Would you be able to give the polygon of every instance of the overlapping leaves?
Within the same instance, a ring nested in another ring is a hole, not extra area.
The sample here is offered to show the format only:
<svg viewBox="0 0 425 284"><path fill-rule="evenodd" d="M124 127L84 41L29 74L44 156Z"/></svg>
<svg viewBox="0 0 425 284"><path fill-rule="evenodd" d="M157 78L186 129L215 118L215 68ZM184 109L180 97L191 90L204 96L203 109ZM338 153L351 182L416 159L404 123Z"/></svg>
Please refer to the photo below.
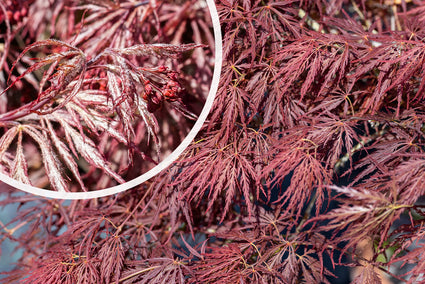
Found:
<svg viewBox="0 0 425 284"><path fill-rule="evenodd" d="M159 126L153 112L166 101L172 102L178 110L188 116L193 115L186 110L179 97L180 88L175 73L165 67L140 68L129 60L128 56L147 56L166 57L173 56L201 46L193 44L182 45L144 44L121 49L106 49L91 60L87 60L83 51L66 43L55 40L44 40L28 46L18 58L12 68L30 51L38 47L55 46L58 51L39 59L7 87L2 95L20 81L23 77L44 67L49 66L43 75L36 99L13 110L0 114L0 120L6 130L1 139L3 158L6 151L16 151L16 157L11 163L5 158L1 161L11 169L7 172L13 177L23 182L31 184L27 163L23 147L28 141L22 137L27 136L36 143L41 152L45 172L50 181L52 189L59 191L68 191L67 178L62 172L63 165L69 169L82 188L86 190L76 161L81 157L90 165L103 171L118 183L124 183L123 179L105 158L103 149L96 145L99 139L113 139L129 148L128 152L130 161L134 151L150 162L158 159L161 148L158 133ZM137 137L143 135L148 135L147 142L153 141L156 149L156 158L142 152L133 146ZM143 127L134 128L138 121L144 123ZM16 148L11 145L16 137L18 141ZM101 70L106 70L106 77L101 74ZM105 88L99 89L99 85Z"/></svg>

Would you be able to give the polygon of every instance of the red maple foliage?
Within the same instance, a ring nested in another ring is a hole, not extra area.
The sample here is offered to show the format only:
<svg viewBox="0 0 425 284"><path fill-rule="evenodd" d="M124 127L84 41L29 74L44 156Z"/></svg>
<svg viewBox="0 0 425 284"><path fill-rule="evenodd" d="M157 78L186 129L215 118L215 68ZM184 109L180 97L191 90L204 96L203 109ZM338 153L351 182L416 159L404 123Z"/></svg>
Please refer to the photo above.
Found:
<svg viewBox="0 0 425 284"><path fill-rule="evenodd" d="M216 4L223 33L223 67L218 91L210 116L198 136L173 165L139 187L113 196L83 201L48 200L18 192L2 184L1 206L19 205L15 219L1 223L1 241L13 241L22 254L15 269L3 273L3 283L334 283L338 267L353 267L352 283L380 283L384 278L410 283L423 283L424 226L425 158L425 2L420 0L257 0L217 0ZM179 144L201 109L211 81L214 40L211 21L205 1L58 0L0 1L0 171L23 182L59 191L93 190L124 182L148 170ZM370 256L361 251L364 243L369 244Z"/></svg>

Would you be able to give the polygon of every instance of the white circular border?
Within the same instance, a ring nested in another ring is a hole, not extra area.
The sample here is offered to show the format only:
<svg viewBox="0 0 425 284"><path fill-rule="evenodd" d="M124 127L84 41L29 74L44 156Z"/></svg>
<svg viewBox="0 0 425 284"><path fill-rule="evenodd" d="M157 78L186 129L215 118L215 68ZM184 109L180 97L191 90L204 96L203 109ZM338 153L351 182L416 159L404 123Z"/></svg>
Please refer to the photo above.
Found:
<svg viewBox="0 0 425 284"><path fill-rule="evenodd" d="M177 148L159 164L147 172L136 178L123 184L108 188L89 192L59 192L38 188L30 185L24 184L7 176L0 172L0 180L23 191L36 195L49 198L64 199L72 200L96 198L103 197L122 192L129 189L137 186L153 177L166 168L177 159L180 154L186 149L198 133L205 121L211 109L218 87L222 65L222 40L221 29L218 15L214 0L206 0L213 24L215 43L215 63L213 76L210 90L206 102L198 119L193 127L185 138Z"/></svg>

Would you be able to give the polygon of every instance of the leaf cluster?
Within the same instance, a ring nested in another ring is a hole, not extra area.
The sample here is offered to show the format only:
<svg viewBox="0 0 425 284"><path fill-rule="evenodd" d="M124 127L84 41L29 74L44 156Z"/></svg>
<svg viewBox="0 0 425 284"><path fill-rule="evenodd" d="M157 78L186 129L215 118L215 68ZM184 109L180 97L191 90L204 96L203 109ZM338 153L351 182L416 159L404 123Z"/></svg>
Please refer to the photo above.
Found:
<svg viewBox="0 0 425 284"><path fill-rule="evenodd" d="M105 4L101 1L88 4L69 1L58 1L57 5L66 6L68 11L74 11L73 17L82 17L65 38L40 40L26 46L13 62L11 68L7 65L14 55L10 50L17 40L10 33L10 23L6 21L10 36L3 48L6 58L1 65L9 73L1 92L6 109L0 115L0 124L2 129L0 161L3 173L24 183L59 191L84 191L109 187L126 181L150 169L163 159L165 154L173 150L185 136L200 110L198 106L189 107L185 102L192 97L202 97L206 94L199 88L190 95L192 80L184 69L190 64L195 64L193 50L208 47L201 44L185 43L175 38L179 44L165 43L170 40L162 36L157 13L152 3L137 4L129 2ZM24 88L23 84L38 80L36 88ZM198 83L201 87L209 82L204 78ZM191 66L192 72L196 72L199 66ZM137 17L142 17L142 23L135 22ZM140 29L128 32L130 26ZM194 40L205 41L198 35ZM49 181L41 178L44 173ZM21 29L17 25L15 33ZM92 184L90 189L84 184ZM205 64L202 68L211 69ZM32 162L29 157L36 156ZM152 35L143 37L148 32Z"/></svg>
<svg viewBox="0 0 425 284"><path fill-rule="evenodd" d="M51 201L14 193L4 187L6 199L0 205L22 204L17 218L2 226L2 239L14 240L24 253L19 261L20 267L7 273L6 283L20 280L30 283L166 283L172 281L180 283L335 283L334 271L343 265L350 269L352 283L380 283L386 278L404 283L422 283L424 242L425 146L424 69L425 10L423 1L303 0L274 1L216 0L223 33L223 68L217 96L211 113L201 132L177 162L150 181L133 190L111 197L85 201ZM202 56L212 51L192 46L192 42L213 44L210 21L199 14L206 9L203 1L150 1L136 6L130 1L94 1L85 2L63 12L56 8L52 13L59 20L68 17L83 17L80 24L59 32L54 22L42 24L59 37L74 35L74 41L42 41L40 47L58 48L34 62L9 50L14 62L9 91L31 102L14 112L0 107L3 128L0 145L15 145L12 155L1 146L2 170L24 180L33 164L26 160L27 141L35 142L46 171L54 176L55 158L39 144L51 143L46 149L61 151L61 164L75 153L103 172L102 177L116 184L118 171L99 157L85 155L86 147L97 149L106 156L118 153L116 159L141 157L155 162L157 148L136 150L128 140L147 139L173 144L173 139L163 139L155 128L179 124L179 136L191 114L202 102L211 68L199 68L210 62ZM175 85L170 80L194 91L190 101L169 96L162 107L173 113L164 120L155 122L151 111L161 104L156 94L168 94ZM136 61L151 63L161 59L145 59L160 52L174 54L175 48L191 49L183 58L185 63L174 63L166 70L159 65L142 68ZM19 93L37 79L35 70L52 65L41 76L43 84L28 98ZM190 78L173 79L186 63L201 69ZM2 36L7 41L19 25L4 20ZM80 179L85 183L99 180L99 171L91 169ZM152 39L170 39L179 46L152 45ZM35 36L42 32L24 25L24 35ZM33 123L22 125L22 116L26 110ZM32 113L35 103L50 107ZM65 1L55 1L51 8L64 6ZM35 122L35 115L44 117L40 123ZM129 123L137 116L141 124ZM37 47L28 45L26 51L31 52ZM8 89L4 75L2 89ZM12 39L4 48L17 43ZM70 177L74 169L69 161ZM87 124L92 132L84 131ZM101 120L109 112L107 121Z"/></svg>

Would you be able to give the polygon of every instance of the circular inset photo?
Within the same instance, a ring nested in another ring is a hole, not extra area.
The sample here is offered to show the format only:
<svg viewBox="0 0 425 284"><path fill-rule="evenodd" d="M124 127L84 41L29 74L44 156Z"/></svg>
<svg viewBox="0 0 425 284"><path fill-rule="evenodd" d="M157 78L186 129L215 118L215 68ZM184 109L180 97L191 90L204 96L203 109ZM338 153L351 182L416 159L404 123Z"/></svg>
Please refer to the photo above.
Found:
<svg viewBox="0 0 425 284"><path fill-rule="evenodd" d="M78 199L100 197L123 191L144 182L171 164L193 139L205 120L213 101L221 69L221 40L220 27L214 2L209 0L157 0L135 1L92 0L88 1L53 1L41 10L29 0L23 6L34 21L33 30L11 31L13 17L2 22L0 34L6 39L0 45L0 180L22 190L46 197L69 199ZM2 14L7 16L13 8L6 5Z"/></svg>

